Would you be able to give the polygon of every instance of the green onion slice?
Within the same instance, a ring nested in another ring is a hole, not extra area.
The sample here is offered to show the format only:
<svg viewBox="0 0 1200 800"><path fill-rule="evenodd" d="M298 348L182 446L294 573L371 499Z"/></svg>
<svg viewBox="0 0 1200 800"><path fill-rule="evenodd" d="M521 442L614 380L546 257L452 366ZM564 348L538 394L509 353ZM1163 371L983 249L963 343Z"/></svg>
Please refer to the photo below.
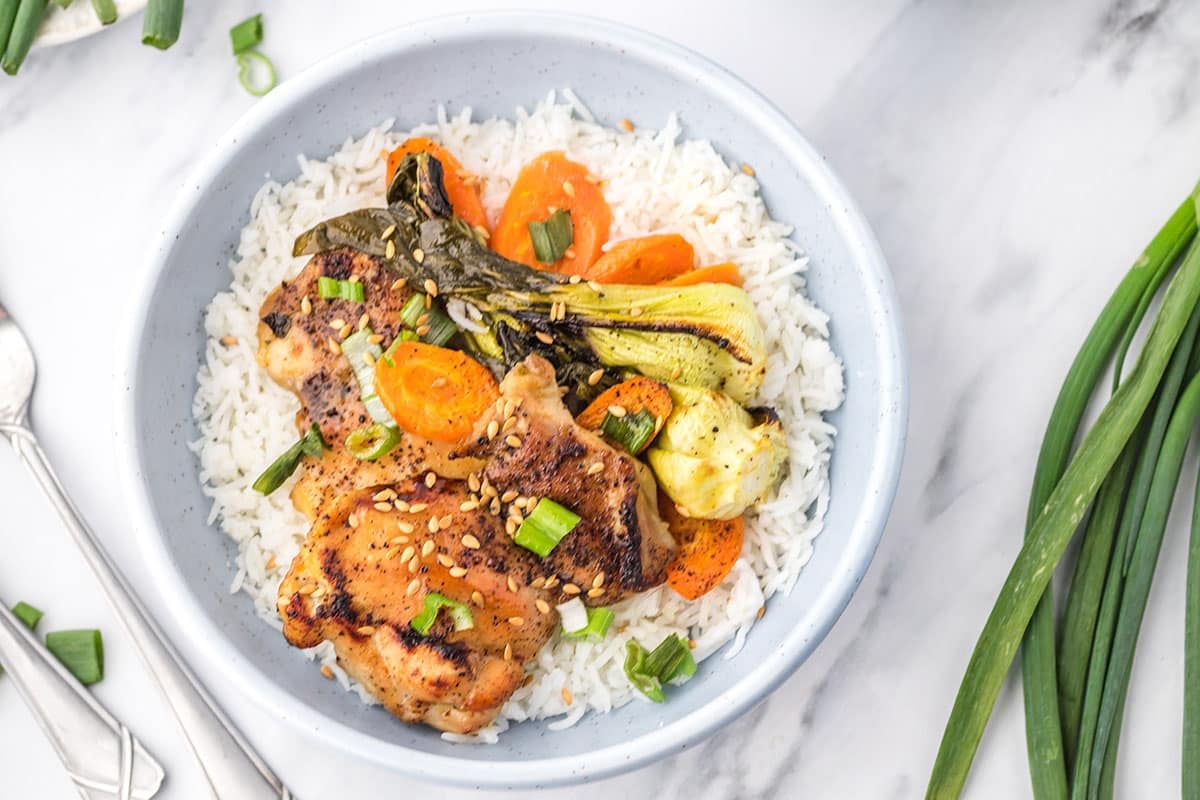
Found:
<svg viewBox="0 0 1200 800"><path fill-rule="evenodd" d="M118 17L118 12L116 8L114 0L92 0L92 4L97 17L102 25L109 25L116 21Z"/></svg>
<svg viewBox="0 0 1200 800"><path fill-rule="evenodd" d="M263 39L262 14L256 14L231 28L230 35L234 55L238 55L258 45Z"/></svg>
<svg viewBox="0 0 1200 800"><path fill-rule="evenodd" d="M81 684L88 686L103 680L104 668L103 640L100 631L92 629L50 632L45 638L46 647Z"/></svg>
<svg viewBox="0 0 1200 800"><path fill-rule="evenodd" d="M345 442L346 449L357 459L361 460L374 461L382 457L392 450L401 438L399 430L395 427L379 423L357 429L349 434Z"/></svg>
<svg viewBox="0 0 1200 800"><path fill-rule="evenodd" d="M623 445L628 452L635 455L650 441L654 434L656 426L656 419L647 409L643 408L634 413L627 413L621 418L607 412L601 423L601 429L604 434Z"/></svg>
<svg viewBox="0 0 1200 800"><path fill-rule="evenodd" d="M627 677L635 688L653 702L665 702L663 684L671 682L681 682L694 675L697 667L686 640L675 634L670 634L650 653L636 640L627 641L624 668Z"/></svg>
<svg viewBox="0 0 1200 800"><path fill-rule="evenodd" d="M360 387L360 397L369 416L377 423L394 428L398 425L385 407L375 391L375 370L374 365L383 355L383 349L369 339L374 335L369 325L347 337L341 344L342 351L350 363Z"/></svg>
<svg viewBox="0 0 1200 800"><path fill-rule="evenodd" d="M362 283L358 281L340 280L321 275L318 279L318 294L323 299L340 299L360 303L365 301L365 293Z"/></svg>
<svg viewBox="0 0 1200 800"><path fill-rule="evenodd" d="M184 0L149 0L144 16L142 43L165 51L177 41L181 29Z"/></svg>
<svg viewBox="0 0 1200 800"><path fill-rule="evenodd" d="M573 242L573 228L570 212L559 208L543 222L529 222L528 227L536 258L543 263L554 263L561 259Z"/></svg>
<svg viewBox="0 0 1200 800"><path fill-rule="evenodd" d="M597 608L588 608L584 610L586 622L583 626L573 630L567 630L568 617L563 615L563 631L560 637L565 641L586 641L594 643L602 642L605 638L611 625L615 618L615 614L607 606ZM578 598L574 598L572 602L578 602ZM559 606L560 614L563 606Z"/></svg>
<svg viewBox="0 0 1200 800"><path fill-rule="evenodd" d="M458 327L439 305L435 303L426 308L426 295L418 293L413 295L406 303L400 313L401 323L414 330L426 325L430 328L427 332L417 338L431 345L444 346L458 331Z"/></svg>
<svg viewBox="0 0 1200 800"><path fill-rule="evenodd" d="M237 61L239 69L239 81L248 93L257 97L265 95L277 85L277 78L274 66L268 58L256 50L248 50L237 55Z"/></svg>
<svg viewBox="0 0 1200 800"><path fill-rule="evenodd" d="M35 630L38 624L45 614L42 611L22 601L16 604L12 609L12 613L30 630Z"/></svg>
<svg viewBox="0 0 1200 800"><path fill-rule="evenodd" d="M328 447L323 438L319 426L314 423L303 437L277 458L253 483L252 488L262 494L269 495L277 489L291 476L305 455L319 458Z"/></svg>
<svg viewBox="0 0 1200 800"><path fill-rule="evenodd" d="M423 609L411 621L410 625L418 633L424 636L429 633L441 609L446 609L450 615L455 631L467 630L474 627L473 617L469 608L466 604L450 599L439 593L431 592L425 596Z"/></svg>
<svg viewBox="0 0 1200 800"><path fill-rule="evenodd" d="M582 518L562 505L542 497L533 511L520 525L514 538L514 543L544 558L550 554L564 537L576 527Z"/></svg>

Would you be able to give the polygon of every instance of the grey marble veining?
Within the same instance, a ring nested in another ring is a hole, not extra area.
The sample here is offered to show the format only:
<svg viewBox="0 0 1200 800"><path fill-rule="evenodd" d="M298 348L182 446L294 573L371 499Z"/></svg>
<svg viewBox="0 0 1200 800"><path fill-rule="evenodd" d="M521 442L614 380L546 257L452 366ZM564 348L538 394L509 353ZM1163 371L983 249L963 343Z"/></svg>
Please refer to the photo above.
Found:
<svg viewBox="0 0 1200 800"><path fill-rule="evenodd" d="M1017 0L1011 3L881 0L728 3L534 2L628 21L680 40L735 70L789 112L842 176L872 221L897 279L913 368L910 441L899 497L876 561L849 609L814 657L770 699L711 740L641 772L544 797L721 800L920 797L966 658L1020 542L1032 467L1046 417L1075 348L1122 272L1200 174L1200 5L1179 0ZM216 0L189 4L183 41L166 55L139 46L137 21L69 47L35 54L18 80L0 80L0 295L36 343L43 368L35 410L50 450L79 502L142 586L133 545L125 538L109 430L116 328L122 312L122 281L136 271L149 233L195 161L253 101L239 89L226 34L229 25L258 10L267 16L266 50L286 77L352 41L430 10L390 2ZM0 537L21 543L0 558L0 588L50 609L53 627L101 625L109 636L109 677L96 690L165 761L173 779L166 798L204 798L179 736L48 510L29 498L13 458L0 452ZM1189 497L1180 501L1167 536L1138 651L1121 751L1118 797L1178 796L1183 566ZM316 752L303 735L241 703L232 711L303 797L419 796L425 798L494 797L420 786ZM23 707L0 678L0 759L4 797L68 798L70 789ZM1018 686L1006 684L972 773L969 797L1009 798L1029 796ZM489 7L487 3L447 2L438 11ZM230 700L237 687L213 687Z"/></svg>

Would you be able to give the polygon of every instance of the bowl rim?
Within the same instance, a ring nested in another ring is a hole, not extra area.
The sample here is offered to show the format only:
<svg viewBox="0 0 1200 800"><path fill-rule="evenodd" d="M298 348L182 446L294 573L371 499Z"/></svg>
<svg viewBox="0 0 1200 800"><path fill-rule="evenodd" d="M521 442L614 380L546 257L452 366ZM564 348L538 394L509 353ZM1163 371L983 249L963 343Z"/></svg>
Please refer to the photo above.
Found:
<svg viewBox="0 0 1200 800"><path fill-rule="evenodd" d="M742 80L713 61L667 39L624 24L583 15L552 12L500 11L444 15L414 22L372 36L320 60L264 97L230 128L186 180L147 253L119 357L116 405L116 445L133 529L164 614L193 641L205 641L197 674L218 675L263 711L307 731L329 751L360 758L406 776L436 784L485 789L527 789L576 784L624 773L696 744L762 701L802 664L838 620L867 571L885 527L898 482L907 429L908 371L897 298L886 262L864 215L822 157L781 110ZM792 629L777 645L777 656L764 661L704 706L681 718L616 745L582 754L508 762L437 755L382 740L331 719L284 690L241 654L201 607L175 567L157 523L141 467L133 389L151 301L173 239L241 143L314 87L336 79L374 55L426 44L502 33L573 38L618 48L658 68L695 78L766 134L825 201L855 264L867 275L873 288L863 296L880 356L878 380L881 410L863 501L848 533L845 550L813 606L820 623L812 630Z"/></svg>

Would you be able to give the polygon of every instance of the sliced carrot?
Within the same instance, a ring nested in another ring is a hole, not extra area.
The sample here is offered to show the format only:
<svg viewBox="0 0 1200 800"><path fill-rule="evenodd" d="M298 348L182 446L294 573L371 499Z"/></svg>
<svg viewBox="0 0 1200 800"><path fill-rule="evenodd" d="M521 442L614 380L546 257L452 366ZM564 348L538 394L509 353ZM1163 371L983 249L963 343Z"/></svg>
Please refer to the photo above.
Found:
<svg viewBox="0 0 1200 800"><path fill-rule="evenodd" d="M700 268L684 273L663 281L661 285L672 286L688 286L703 283L722 283L734 285L740 287L744 284L738 266L730 261L717 264Z"/></svg>
<svg viewBox="0 0 1200 800"><path fill-rule="evenodd" d="M600 257L600 248L608 239L612 215L601 189L584 166L570 160L560 151L549 151L536 157L522 168L508 196L490 243L493 250L510 259L534 268L581 276ZM551 265L536 260L528 223L544 221L558 208L570 211L574 240L563 258Z"/></svg>
<svg viewBox="0 0 1200 800"><path fill-rule="evenodd" d="M583 277L600 283L650 285L662 282L693 270L695 257L693 247L679 234L659 234L624 240L613 245L586 270Z"/></svg>
<svg viewBox="0 0 1200 800"><path fill-rule="evenodd" d="M644 376L637 376L611 387L603 392L586 408L576 418L577 423L587 429L595 430L599 428L609 408L616 406L622 408L628 413L636 413L645 408L656 420L654 435L658 434L673 409L673 403L669 392L665 385ZM643 450L653 439L653 435L642 448Z"/></svg>
<svg viewBox="0 0 1200 800"><path fill-rule="evenodd" d="M375 390L383 404L402 430L434 441L456 442L470 434L475 423L499 396L498 387L492 373L478 362L461 352L418 342L403 342L375 364Z"/></svg>
<svg viewBox="0 0 1200 800"><path fill-rule="evenodd" d="M744 537L744 522L741 516L728 520L704 519L685 517L679 513L674 504L666 495L659 492L659 511L678 546L676 557L667 567L667 582L677 593L690 600L695 600L715 588L731 570L741 551Z"/></svg>
<svg viewBox="0 0 1200 800"><path fill-rule="evenodd" d="M427 152L441 163L443 170L443 180L447 195L455 214L472 226L481 226L488 230L487 218L480 199L478 188L467 180L466 173L461 164L446 148L427 137L412 137L405 141L388 155L385 188L390 184L395 171L405 156L416 152Z"/></svg>

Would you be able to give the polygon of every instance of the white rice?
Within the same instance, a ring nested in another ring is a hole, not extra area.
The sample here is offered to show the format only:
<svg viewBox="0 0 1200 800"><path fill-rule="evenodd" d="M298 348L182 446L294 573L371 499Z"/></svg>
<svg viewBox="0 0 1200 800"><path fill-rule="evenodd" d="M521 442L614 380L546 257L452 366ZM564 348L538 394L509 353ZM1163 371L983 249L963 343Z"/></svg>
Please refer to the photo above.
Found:
<svg viewBox="0 0 1200 800"><path fill-rule="evenodd" d="M471 172L485 179L481 199L494 222L521 165L545 150L561 149L601 178L613 213L612 240L658 232L679 232L694 246L700 264L732 261L738 265L765 329L769 355L766 377L755 404L774 407L782 419L790 446L790 469L774 497L747 515L747 535L740 561L719 587L693 603L664 586L618 604L613 634L603 644L548 642L529 669L536 679L513 694L495 725L472 737L444 736L451 740L494 742L511 722L558 717L546 726L555 730L573 725L589 710L605 712L639 697L623 675L624 644L631 636L652 647L669 633L680 633L696 641L695 656L701 661L732 641L723 657L734 657L767 601L776 591L789 591L811 554L828 502L828 461L835 431L821 416L839 405L843 396L842 366L828 345L827 317L803 293L804 256L788 236L791 228L768 217L755 177L727 164L707 141L681 141L679 120L670 114L661 130L623 131L601 127L572 93L551 94L531 112L517 108L514 118L472 122L470 110L406 132L392 131L391 120L346 143L325 162L299 157L299 176L284 185L269 180L254 197L231 270L233 283L209 305L204 323L209 338L193 408L202 436L195 444L206 494L214 500L209 517L239 544L231 591L246 591L267 623L280 630L275 600L279 583L307 533L308 522L288 501L290 484L266 498L250 489L263 467L295 440L296 397L273 382L254 360L258 309L268 293L306 263L290 255L294 236L321 220L359 207L383 205L383 150L417 133L442 141ZM324 643L305 654L332 668L340 684L372 702L337 666L332 644ZM238 339L232 347L219 341L228 335ZM461 323L470 309L455 308Z"/></svg>

